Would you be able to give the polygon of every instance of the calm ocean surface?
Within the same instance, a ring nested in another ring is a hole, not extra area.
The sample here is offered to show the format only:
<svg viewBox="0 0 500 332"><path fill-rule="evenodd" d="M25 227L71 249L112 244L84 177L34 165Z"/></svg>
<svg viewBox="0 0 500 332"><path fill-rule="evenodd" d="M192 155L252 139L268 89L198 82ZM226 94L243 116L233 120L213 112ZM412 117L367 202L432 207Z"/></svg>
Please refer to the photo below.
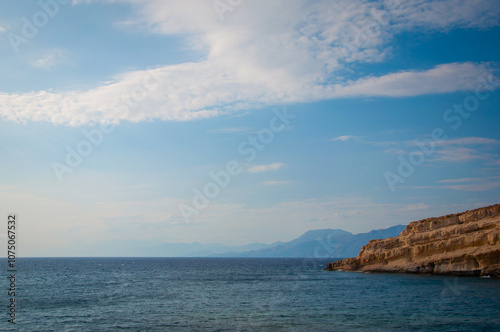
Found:
<svg viewBox="0 0 500 332"><path fill-rule="evenodd" d="M121 330L142 331L334 331L357 330L364 331L409 330L456 331L500 331L500 280L480 278L464 278L410 275L370 274L322 271L326 263L332 260L299 259L210 258L18 258L16 326L7 323L7 285L6 259L0 260L3 273L0 297L2 310L0 326L1 331L117 331Z"/></svg>

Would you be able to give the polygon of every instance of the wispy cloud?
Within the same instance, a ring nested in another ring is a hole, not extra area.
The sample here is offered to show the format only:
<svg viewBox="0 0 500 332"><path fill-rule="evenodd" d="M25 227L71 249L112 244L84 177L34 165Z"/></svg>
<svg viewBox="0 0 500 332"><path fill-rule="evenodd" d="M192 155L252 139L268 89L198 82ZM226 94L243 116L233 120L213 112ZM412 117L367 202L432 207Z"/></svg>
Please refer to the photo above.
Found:
<svg viewBox="0 0 500 332"><path fill-rule="evenodd" d="M474 160L490 160L496 157L494 154L483 152L476 149L461 147L448 147L443 149L442 149L435 152L436 156L437 157L432 160L436 161L453 162L466 162Z"/></svg>
<svg viewBox="0 0 500 332"><path fill-rule="evenodd" d="M346 135L344 136L340 136L333 139L335 141L347 141L358 137L356 136L350 135Z"/></svg>
<svg viewBox="0 0 500 332"><path fill-rule="evenodd" d="M461 138L445 140L436 142L436 145L446 146L451 145L500 145L500 141L495 139L476 137L464 137L466 138Z"/></svg>
<svg viewBox="0 0 500 332"><path fill-rule="evenodd" d="M490 147L500 145L500 141L495 139L478 137L465 137L438 141L434 141L434 152L428 157L428 161L441 162L459 163L479 160L487 161L489 165L494 165L498 157L496 154L492 153ZM392 147L384 150L384 153L391 154L401 155L413 153L414 154L423 153L420 149L415 139L410 141L396 142L397 141L383 142L373 142L369 144L379 146Z"/></svg>
<svg viewBox="0 0 500 332"><path fill-rule="evenodd" d="M500 176L490 176L492 177L478 178L468 178L448 179L436 181L442 185L432 186L414 186L409 188L416 189L447 189L459 191L477 192L484 191L489 191L495 189L500 188Z"/></svg>
<svg viewBox="0 0 500 332"><path fill-rule="evenodd" d="M288 180L286 181L266 181L262 182L263 185L268 186L273 186L289 184L293 182L293 181Z"/></svg>
<svg viewBox="0 0 500 332"><path fill-rule="evenodd" d="M265 165L256 165L249 167L247 171L252 173L265 172L270 171L277 170L283 167L285 165L284 164L280 162L276 162L271 164Z"/></svg>
<svg viewBox="0 0 500 332"><path fill-rule="evenodd" d="M490 71L485 65L468 62L464 63L457 63L443 64L431 69L422 71L403 71L376 77L363 78L343 85L336 86L332 96L339 97L374 96L397 97L419 96L418 95L447 93L457 91L474 90L478 85L477 77L481 75L487 76Z"/></svg>
<svg viewBox="0 0 500 332"><path fill-rule="evenodd" d="M436 151L436 156L435 161L454 162L466 162L476 160L484 160L491 161L497 159L496 155L482 150L484 146L500 145L500 141L494 139L478 137L467 137L463 138L459 138L440 141L435 143L440 149Z"/></svg>
<svg viewBox="0 0 500 332"><path fill-rule="evenodd" d="M241 133L245 133L249 131L249 128L239 127L234 127L232 128L222 128L211 130L210 133L219 134L230 134Z"/></svg>
<svg viewBox="0 0 500 332"><path fill-rule="evenodd" d="M2 33L6 32L6 29L0 25L0 33Z"/></svg>
<svg viewBox="0 0 500 332"><path fill-rule="evenodd" d="M487 191L492 190L498 188L500 188L500 181L496 181L494 182L488 182L469 184L460 184L443 186L443 188L455 190L460 191L467 191L472 192Z"/></svg>
<svg viewBox="0 0 500 332"><path fill-rule="evenodd" d="M492 6L492 2L484 1L450 0L440 1L401 1L385 0L384 4L392 9L393 17L395 25L402 28L416 27L432 30L436 30L447 31L455 27L464 28L484 28L498 25L500 9L498 6ZM471 21L471 17L477 18ZM396 4L395 6L390 4Z"/></svg>
<svg viewBox="0 0 500 332"><path fill-rule="evenodd" d="M57 65L61 63L65 63L67 61L63 53L65 53L60 49L52 49L40 58L36 60L32 61L31 65L34 67L46 69L48 70Z"/></svg>
<svg viewBox="0 0 500 332"><path fill-rule="evenodd" d="M440 183L455 183L470 182L478 180L475 178L461 178L459 179L449 179L438 181Z"/></svg>

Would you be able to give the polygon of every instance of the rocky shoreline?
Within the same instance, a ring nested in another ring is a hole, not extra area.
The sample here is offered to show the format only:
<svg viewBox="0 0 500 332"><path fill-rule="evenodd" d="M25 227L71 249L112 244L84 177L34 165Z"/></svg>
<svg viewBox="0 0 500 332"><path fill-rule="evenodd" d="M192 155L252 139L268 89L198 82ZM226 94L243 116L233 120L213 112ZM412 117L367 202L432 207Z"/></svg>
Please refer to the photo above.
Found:
<svg viewBox="0 0 500 332"><path fill-rule="evenodd" d="M326 270L373 272L420 273L442 275L480 276L500 277L500 204L435 218L429 218L412 222L403 230L399 236L381 240L372 240L362 247L358 256L341 260L327 264Z"/></svg>

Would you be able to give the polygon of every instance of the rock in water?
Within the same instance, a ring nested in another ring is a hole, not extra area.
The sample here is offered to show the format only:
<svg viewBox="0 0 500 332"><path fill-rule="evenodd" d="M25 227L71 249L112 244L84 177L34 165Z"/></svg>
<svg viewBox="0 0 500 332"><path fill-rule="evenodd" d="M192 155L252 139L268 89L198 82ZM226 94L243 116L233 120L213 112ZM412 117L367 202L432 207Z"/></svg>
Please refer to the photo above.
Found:
<svg viewBox="0 0 500 332"><path fill-rule="evenodd" d="M381 240L372 240L362 247L358 256L333 262L328 264L326 270L335 270L369 272L393 272L434 274L500 277L500 204L490 206L455 214L434 218L430 218L412 222L403 230L399 236Z"/></svg>

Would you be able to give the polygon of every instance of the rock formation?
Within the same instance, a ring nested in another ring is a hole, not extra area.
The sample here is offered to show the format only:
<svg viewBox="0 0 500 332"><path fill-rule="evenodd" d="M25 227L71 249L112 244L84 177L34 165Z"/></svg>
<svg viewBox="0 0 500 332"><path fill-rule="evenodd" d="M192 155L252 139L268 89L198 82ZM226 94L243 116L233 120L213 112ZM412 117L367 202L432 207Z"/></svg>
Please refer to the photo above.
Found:
<svg viewBox="0 0 500 332"><path fill-rule="evenodd" d="M381 240L372 240L362 247L358 256L333 262L328 264L326 270L336 270L370 272L396 272L459 275L500 277L500 204L490 206L455 214L434 218L430 218L412 222L403 230L399 236Z"/></svg>

